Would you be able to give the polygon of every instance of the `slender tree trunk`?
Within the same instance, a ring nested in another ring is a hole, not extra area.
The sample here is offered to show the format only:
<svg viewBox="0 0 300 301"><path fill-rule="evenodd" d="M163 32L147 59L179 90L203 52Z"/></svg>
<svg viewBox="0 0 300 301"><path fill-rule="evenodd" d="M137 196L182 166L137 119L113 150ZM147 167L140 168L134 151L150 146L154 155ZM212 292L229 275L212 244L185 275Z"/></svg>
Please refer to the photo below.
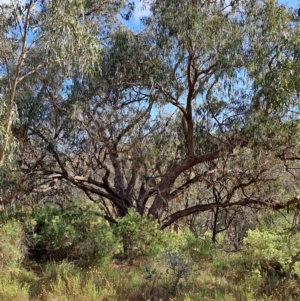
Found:
<svg viewBox="0 0 300 301"><path fill-rule="evenodd" d="M9 95L9 99L7 105L6 119L5 122L4 136L2 144L0 151L0 167L3 165L5 157L5 152L10 142L11 134L11 130L13 115L13 105L14 99L17 83L17 79L15 78L12 84Z"/></svg>
<svg viewBox="0 0 300 301"><path fill-rule="evenodd" d="M33 8L35 4L31 1L27 6L27 10L23 32L20 29L20 33L22 36L22 46L20 55L17 64L13 77L11 82L8 74L9 90L9 97L7 105L6 117L5 124L3 142L0 151L0 168L3 164L5 159L5 153L7 149L10 142L11 136L11 129L13 117L13 108L15 95L18 82L20 81L19 76L21 72L21 69L26 57L28 51L27 47L27 43L28 31L30 19L30 13ZM14 15L15 19L18 17ZM17 20L16 22L18 25L19 23Z"/></svg>
<svg viewBox="0 0 300 301"><path fill-rule="evenodd" d="M217 228L217 224L218 220L219 210L221 208L217 207L214 211L213 209L213 214L214 218L213 227L212 239L213 243L216 243L216 237L218 233Z"/></svg>

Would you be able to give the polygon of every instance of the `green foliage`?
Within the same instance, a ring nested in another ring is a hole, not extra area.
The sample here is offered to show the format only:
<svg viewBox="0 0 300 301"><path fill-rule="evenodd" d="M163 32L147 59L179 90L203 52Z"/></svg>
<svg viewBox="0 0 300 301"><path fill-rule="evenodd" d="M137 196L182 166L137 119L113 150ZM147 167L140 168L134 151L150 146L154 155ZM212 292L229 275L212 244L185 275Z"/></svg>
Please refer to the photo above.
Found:
<svg viewBox="0 0 300 301"><path fill-rule="evenodd" d="M24 234L23 229L21 223L17 221L13 220L6 223L0 225L0 238L1 242L0 247L0 267L3 268L12 265L16 263L21 262L25 254L21 252L22 248L24 251L24 240L23 242Z"/></svg>
<svg viewBox="0 0 300 301"><path fill-rule="evenodd" d="M169 234L160 230L158 222L150 218L142 216L136 212L131 209L128 214L124 217L117 220L118 224L115 229L116 235L122 239L123 243L123 249L125 257L132 259L134 259L140 256L148 256L157 254L166 246L168 242Z"/></svg>
<svg viewBox="0 0 300 301"><path fill-rule="evenodd" d="M25 301L30 297L45 300L167 300L173 294L175 300L272 300L272 292L281 276L292 287L297 287L297 279L290 276L300 276L299 227L290 228L291 222L275 218L279 225L269 222L255 230L249 230L242 253L230 254L225 252L230 237L237 250L256 213L229 208L211 209L234 204L274 206L279 207L289 200L298 201L299 146L295 142L299 136L298 114L299 108L299 17L275 0L203 1L148 1L152 14L143 20L144 29L138 32L119 24L118 13L129 19L134 5L132 1L65 0L33 1L26 0L0 5L0 86L0 134L5 160L0 172L1 200L19 200L30 191L41 204L59 191L80 189L104 207L109 216L116 215L117 225L110 226L97 208L86 201L69 208L46 206L30 216L15 214L13 219L2 211L0 259L0 300L18 300L18 293ZM179 234L159 230L179 217L180 228L186 221L195 231L224 231L223 240L213 245L210 237L198 236L185 230ZM25 252L21 251L24 242L24 232L18 218L24 222L31 260L39 262L38 274L23 271ZM297 293L282 292L278 300L292 300ZM162 224L142 215L147 212L156 217ZM120 266L117 255L126 260Z"/></svg>
<svg viewBox="0 0 300 301"><path fill-rule="evenodd" d="M284 287L278 286L276 278L272 277L267 273L263 273L263 269L260 263L271 265L275 262L289 262L284 253L288 254L288 247L295 251L298 244L297 234L283 231L290 222L281 218L281 226L277 227L278 231L271 232L269 227L273 222L277 223L279 219L275 216L256 231L249 231L243 253L222 253L218 245L212 246L210 238L197 237L189 231L184 231L178 234L166 234L158 240L159 232L157 222L130 212L128 218L118 219L123 231L118 231L118 225L114 230L116 235L131 234L135 239L130 241L140 247L147 245L149 247L139 252L134 250L131 256L136 255L135 266L123 264L117 267L113 262L94 265L82 269L77 266L78 262L63 261L59 263L48 263L44 266L38 265L38 275L14 264L19 262L24 256L18 251L23 238L21 224L13 219L2 225L1 239L6 242L2 247L16 244L14 253L9 250L1 250L1 254L5 254L14 257L4 259L7 265L2 264L2 270L0 274L1 300L19 301L24 300L89 300L131 300L135 301L153 298L157 300L171 298L175 301L212 299L217 300L259 300L263 301L272 300L296 300L297 284L293 279L286 282ZM50 237L58 241L59 232L57 224L61 223L66 227L66 220L75 227L65 239L72 238L75 232L80 236L84 234L75 221L81 212L80 220L83 229L90 222L103 227L103 223L96 219L95 207L88 207L83 210L73 208L65 211L70 215L65 214L60 208L52 206L37 213L31 221L32 226L37 220L36 228L44 221L43 233L50 243ZM159 250L166 248L166 240L170 248L156 256ZM157 233L151 239L142 232ZM251 271L245 269L245 264L252 263ZM145 259L141 256L147 256L147 263L145 267ZM114 238L115 244L119 246L118 240ZM106 224L106 230L112 232ZM62 245L61 253L66 247ZM59 246L56 241L57 247L59 253ZM19 216L24 220L24 215ZM51 231L56 233L51 236Z"/></svg>
<svg viewBox="0 0 300 301"><path fill-rule="evenodd" d="M211 260L217 250L210 237L206 235L202 236L197 236L188 229L186 229L181 235L179 249L189 255L189 257L193 259L194 260Z"/></svg>
<svg viewBox="0 0 300 301"><path fill-rule="evenodd" d="M34 247L33 252L34 256L44 255L45 258L52 258L58 260L66 258L88 262L101 260L111 255L118 246L118 242L114 236L111 228L102 216L103 215L92 207L87 206L82 209L76 206L63 210L56 206L47 206L34 215L30 223L34 225L33 242ZM38 250L43 251L40 255Z"/></svg>
<svg viewBox="0 0 300 301"><path fill-rule="evenodd" d="M247 236L244 240L244 246L243 251L246 255L246 262L252 270L276 274L280 276L287 276L291 273L300 275L300 263L296 256L299 249L300 238L299 233L291 232L290 230L282 231L274 229L273 230L264 228L265 229L248 230Z"/></svg>
<svg viewBox="0 0 300 301"><path fill-rule="evenodd" d="M36 277L33 272L25 269L21 265L27 254L24 239L25 235L22 224L14 218L7 218L7 219L0 224L0 238L1 242L0 247L0 300L7 301L25 301L29 300L29 291L30 285L36 281Z"/></svg>
<svg viewBox="0 0 300 301"><path fill-rule="evenodd" d="M5 301L29 301L28 285L22 285L17 281L19 280L12 280L7 277L0 275L0 300Z"/></svg>

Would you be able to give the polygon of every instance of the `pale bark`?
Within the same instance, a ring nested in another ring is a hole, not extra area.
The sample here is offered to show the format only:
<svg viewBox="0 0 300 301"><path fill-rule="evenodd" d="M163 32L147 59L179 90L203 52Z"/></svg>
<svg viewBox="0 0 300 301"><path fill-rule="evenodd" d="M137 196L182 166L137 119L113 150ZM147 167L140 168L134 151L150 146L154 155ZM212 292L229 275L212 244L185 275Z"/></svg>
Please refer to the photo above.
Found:
<svg viewBox="0 0 300 301"><path fill-rule="evenodd" d="M2 166L4 162L5 158L5 153L10 142L11 136L11 129L13 118L13 112L14 100L17 86L20 81L19 74L20 76L21 69L23 65L28 51L27 44L27 40L31 9L32 10L35 4L31 0L27 6L27 8L25 20L23 32L18 19L18 15L14 14L15 22L19 25L20 31L21 36L22 34L22 43L21 52L17 64L13 77L12 82L9 81L9 96L7 104L6 116L3 142L0 151L0 166Z"/></svg>

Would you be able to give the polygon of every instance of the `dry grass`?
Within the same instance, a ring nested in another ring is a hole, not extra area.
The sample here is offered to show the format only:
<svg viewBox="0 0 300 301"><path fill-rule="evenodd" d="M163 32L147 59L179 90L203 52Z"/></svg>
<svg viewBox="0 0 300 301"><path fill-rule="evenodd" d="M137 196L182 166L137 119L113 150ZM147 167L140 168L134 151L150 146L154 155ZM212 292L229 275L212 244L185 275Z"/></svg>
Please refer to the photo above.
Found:
<svg viewBox="0 0 300 301"><path fill-rule="evenodd" d="M265 278L245 270L243 266L230 268L230 258L226 259L222 267L216 268L216 262L194 263L191 267L190 274L187 279L180 279L176 295L171 295L170 290L173 282L174 276L166 264L159 258L152 258L151 277L145 270L146 260L141 260L132 265L124 263L119 265L115 263L97 267L91 267L87 269L81 269L69 263L52 263L43 267L43 272L38 275L21 268L9 271L5 274L1 274L0 283L0 300L7 301L95 301L104 300L111 301L118 300L141 301L145 300L158 301L190 301L194 300L235 301L287 301L298 300L299 292L299 281L294 279L284 282L278 280Z"/></svg>

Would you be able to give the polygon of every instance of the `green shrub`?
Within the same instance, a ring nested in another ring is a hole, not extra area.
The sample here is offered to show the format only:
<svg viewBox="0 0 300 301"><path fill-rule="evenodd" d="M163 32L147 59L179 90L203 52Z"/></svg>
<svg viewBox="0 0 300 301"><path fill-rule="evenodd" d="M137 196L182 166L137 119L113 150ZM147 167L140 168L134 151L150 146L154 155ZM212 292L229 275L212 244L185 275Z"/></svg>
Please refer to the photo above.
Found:
<svg viewBox="0 0 300 301"><path fill-rule="evenodd" d="M189 255L192 259L196 261L203 260L212 260L217 248L216 247L212 241L211 237L207 236L197 236L188 229L186 229L183 233L179 234L180 238L179 246L180 250Z"/></svg>
<svg viewBox="0 0 300 301"><path fill-rule="evenodd" d="M167 244L170 237L169 233L160 230L158 222L147 217L144 217L130 209L129 214L124 217L117 220L118 224L115 228L115 234L122 240L123 246L123 255L128 259L134 259L140 256L149 256L157 254L165 248Z"/></svg>
<svg viewBox="0 0 300 301"><path fill-rule="evenodd" d="M104 219L99 211L95 211L92 206L86 206L83 210L79 207L75 206L68 209L64 210L56 206L45 206L42 210L35 214L30 224L34 223L34 232L32 236L33 242L33 246L32 255L36 258L62 260L64 259L77 260L88 263L101 260L111 255L116 251L113 249L118 247L118 243L109 224Z"/></svg>
<svg viewBox="0 0 300 301"><path fill-rule="evenodd" d="M272 231L265 228L259 230L249 230L247 236L244 240L244 246L243 251L246 256L246 261L251 269L259 269L260 271L275 272L279 275L285 275L290 272L292 267L294 274L300 275L300 268L299 261L292 262L294 257L299 250L300 239L299 235L288 230L286 231Z"/></svg>

